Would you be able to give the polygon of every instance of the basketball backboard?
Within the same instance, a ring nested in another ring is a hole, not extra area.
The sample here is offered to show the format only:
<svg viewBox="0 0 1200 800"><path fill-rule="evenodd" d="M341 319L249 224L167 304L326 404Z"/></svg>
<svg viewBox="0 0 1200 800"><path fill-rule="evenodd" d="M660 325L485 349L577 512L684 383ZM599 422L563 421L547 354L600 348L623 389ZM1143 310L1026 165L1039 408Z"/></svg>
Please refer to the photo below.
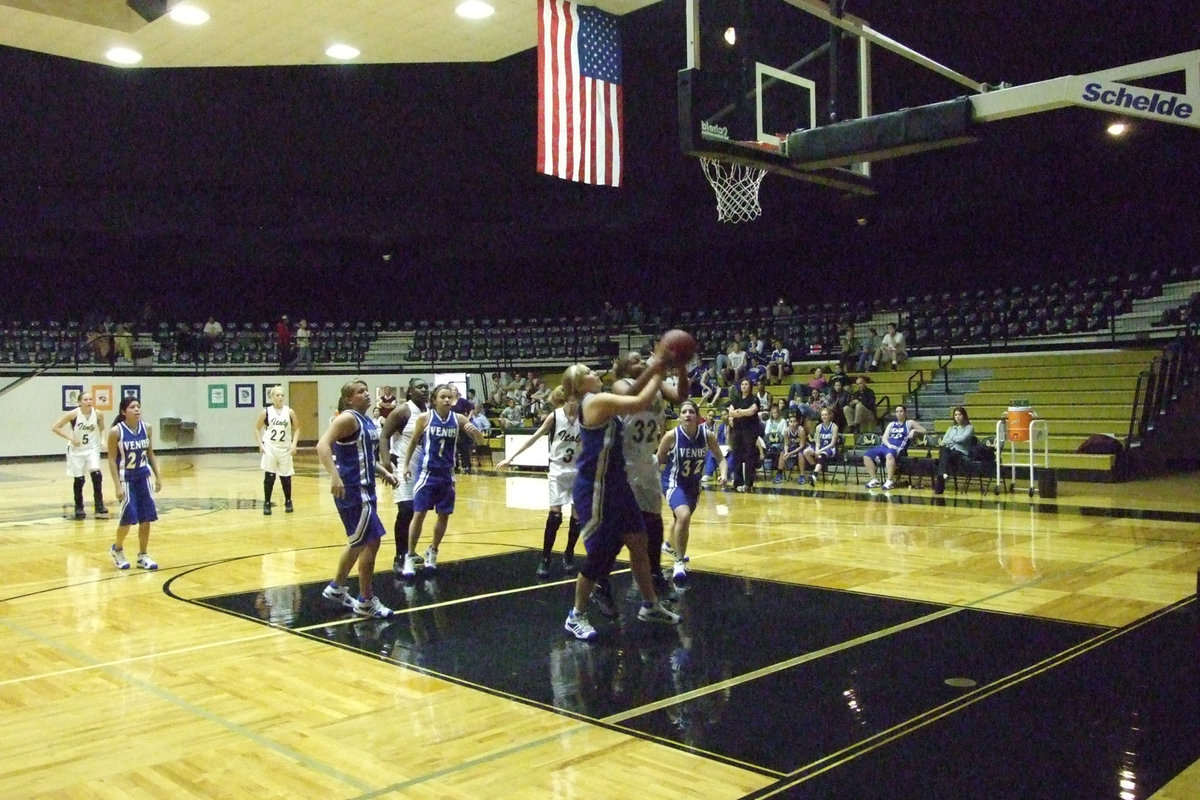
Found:
<svg viewBox="0 0 1200 800"><path fill-rule="evenodd" d="M681 142L684 153L752 164L777 173L869 194L869 168L864 164L819 171L796 169L785 156L786 137L795 131L813 129L836 121L870 115L870 48L857 37L830 25L826 18L835 13L818 0L687 0L688 63L679 74L679 106Z"/></svg>

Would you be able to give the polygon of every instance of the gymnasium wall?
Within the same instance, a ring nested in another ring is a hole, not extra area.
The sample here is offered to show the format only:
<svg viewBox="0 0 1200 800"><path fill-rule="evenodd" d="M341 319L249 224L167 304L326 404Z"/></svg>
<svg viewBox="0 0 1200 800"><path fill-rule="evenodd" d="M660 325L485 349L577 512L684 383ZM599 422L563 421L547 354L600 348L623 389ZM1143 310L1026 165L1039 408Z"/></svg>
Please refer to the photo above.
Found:
<svg viewBox="0 0 1200 800"><path fill-rule="evenodd" d="M322 430L335 411L342 386L356 375L213 374L202 376L104 375L39 376L25 381L0 395L0 417L7 421L5 433L0 439L0 458L61 455L65 453L66 442L49 430L65 411L64 403L71 387L109 393L111 410L103 410L107 426L113 424L122 393L136 386L140 396L144 420L153 426L155 451L162 453L177 449L252 448L255 417L263 407L263 387L282 384L286 391L289 380L316 382L317 386L318 419ZM361 376L374 392L382 385L397 386L400 397L412 374L373 374ZM196 423L193 432L175 437L161 429L160 419L173 418ZM465 376L460 373L453 376L436 376L461 384ZM302 431L303 439L317 438L320 432ZM434 385L435 376L429 373L416 374ZM482 386L477 376L471 375L470 387ZM252 406L238 406L252 398Z"/></svg>

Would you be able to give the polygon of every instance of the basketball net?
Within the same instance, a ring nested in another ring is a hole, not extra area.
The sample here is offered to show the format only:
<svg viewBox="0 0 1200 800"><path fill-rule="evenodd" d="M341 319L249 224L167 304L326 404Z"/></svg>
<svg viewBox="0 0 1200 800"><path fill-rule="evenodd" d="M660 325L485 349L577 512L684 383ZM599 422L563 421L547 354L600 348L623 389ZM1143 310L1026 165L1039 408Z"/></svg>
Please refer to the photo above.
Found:
<svg viewBox="0 0 1200 800"><path fill-rule="evenodd" d="M759 189L766 170L734 162L725 162L700 156L703 172L716 194L718 221L734 223L751 221L760 216Z"/></svg>

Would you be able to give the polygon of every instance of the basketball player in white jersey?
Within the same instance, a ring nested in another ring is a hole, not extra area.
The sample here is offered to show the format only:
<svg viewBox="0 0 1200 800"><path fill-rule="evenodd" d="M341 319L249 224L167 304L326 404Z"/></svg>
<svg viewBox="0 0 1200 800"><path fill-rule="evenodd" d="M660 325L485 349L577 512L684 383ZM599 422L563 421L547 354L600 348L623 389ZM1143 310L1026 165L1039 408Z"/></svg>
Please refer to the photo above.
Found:
<svg viewBox="0 0 1200 800"><path fill-rule="evenodd" d="M396 553L393 564L394 573L400 577L404 564L404 557L408 549L408 537L413 514L413 482L410 476L406 476L404 469L395 469L408 451L416 418L427 410L429 390L427 382L421 378L411 378L407 389L405 403L398 405L383 419L381 435L381 460L389 464L397 481L392 495L397 507L397 514L394 526ZM422 561L419 556L413 558Z"/></svg>
<svg viewBox="0 0 1200 800"><path fill-rule="evenodd" d="M100 443L105 433L103 414L95 410L93 396L90 392L85 392L79 396L79 405L65 413L51 428L52 433L68 441L67 456L67 474L73 478L74 518L79 521L86 518L83 499L83 489L85 482L85 474L90 474L93 488L94 510L97 515L108 515L103 499Z"/></svg>
<svg viewBox="0 0 1200 800"><path fill-rule="evenodd" d="M624 438L623 445L629 482L645 518L647 533L647 544L652 576L658 595L669 599L671 595L661 567L662 546L664 542L664 527L662 517L663 499L660 468L657 459L657 451L666 427L665 415L666 401L677 405L687 398L687 390L690 384L686 363L674 366L674 380L664 379L658 396L647 410L622 417ZM641 352L632 351L618 358L614 365L615 380L612 389L615 394L637 395L651 377Z"/></svg>
<svg viewBox="0 0 1200 800"><path fill-rule="evenodd" d="M281 386L275 386L268 390L268 398L271 403L258 417L255 424L256 439L261 455L261 468L264 472L264 492L263 515L272 514L272 496L275 478L279 476L285 499L285 513L292 513L294 509L292 501L291 484L294 473L294 458L299 436L298 419L293 410L284 404L284 394Z"/></svg>

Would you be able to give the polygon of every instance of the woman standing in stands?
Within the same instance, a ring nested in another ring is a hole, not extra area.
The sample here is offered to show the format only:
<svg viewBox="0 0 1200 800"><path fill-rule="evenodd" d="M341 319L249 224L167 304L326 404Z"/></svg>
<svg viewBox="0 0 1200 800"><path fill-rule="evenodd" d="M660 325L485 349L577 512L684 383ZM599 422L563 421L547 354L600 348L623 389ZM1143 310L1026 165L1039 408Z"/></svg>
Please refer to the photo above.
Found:
<svg viewBox="0 0 1200 800"><path fill-rule="evenodd" d="M135 564L141 569L154 570L159 567L147 552L151 523L158 518L153 494L161 490L161 478L153 448L151 427L142 421L140 402L136 397L126 396L120 403L118 421L108 433L108 462L120 508L120 515L115 541L109 552L116 566L123 571L131 566L122 549L131 525L137 524L139 548ZM153 475L153 487L149 481Z"/></svg>
<svg viewBox="0 0 1200 800"><path fill-rule="evenodd" d="M760 432L759 406L757 400L753 394L749 380L743 379L740 385L740 396L728 405L730 428L729 442L733 458L733 484L736 492L753 492L757 455L756 443Z"/></svg>
<svg viewBox="0 0 1200 800"><path fill-rule="evenodd" d="M558 530L563 520L562 506L572 503L572 491L577 473L577 455L581 444L577 403L566 401L563 387L558 387L550 393L549 402L554 410L547 415L535 433L526 440L517 451L497 464L497 468L504 469L541 437L547 435L549 442L548 470L549 508L543 539L542 556L536 572L538 578L547 578L550 573L550 562ZM577 571L574 560L574 550L579 537L579 521L573 503L563 561L564 574L574 576Z"/></svg>
<svg viewBox="0 0 1200 800"><path fill-rule="evenodd" d="M970 448L974 443L975 435L965 407L960 406L953 409L953 422L942 436L937 471L933 481L935 494L944 493L945 482L950 476L951 471L963 467L970 456Z"/></svg>

